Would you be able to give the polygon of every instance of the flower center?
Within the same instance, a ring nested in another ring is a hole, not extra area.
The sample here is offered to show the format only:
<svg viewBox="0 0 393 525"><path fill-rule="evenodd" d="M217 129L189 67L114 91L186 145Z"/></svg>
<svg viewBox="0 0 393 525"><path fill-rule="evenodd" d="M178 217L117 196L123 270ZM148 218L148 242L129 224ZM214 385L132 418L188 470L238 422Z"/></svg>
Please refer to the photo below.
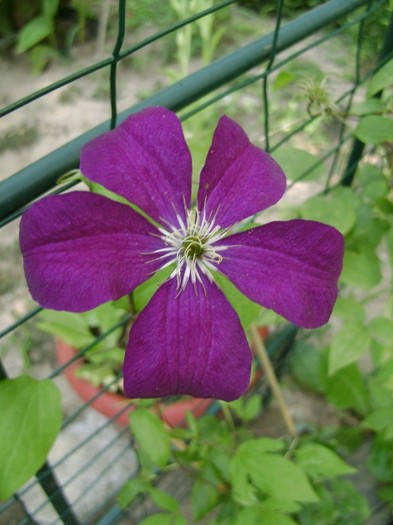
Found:
<svg viewBox="0 0 393 525"><path fill-rule="evenodd" d="M204 246L205 242L197 235L192 235L187 237L183 241L183 248L185 257L189 259L194 259L201 258L204 252Z"/></svg>
<svg viewBox="0 0 393 525"><path fill-rule="evenodd" d="M196 209L187 212L187 223L177 214L178 227L171 225L167 228L160 228L161 238L167 247L155 251L163 254L159 256L163 261L163 268L175 262L176 266L173 272L171 273L170 278L176 277L179 290L184 290L189 280L194 284L198 281L203 285L202 274L212 281L213 277L211 271L216 269L216 266L222 261L222 257L219 252L225 250L226 246L214 246L216 242L226 235L227 230L222 230L219 225L215 225L214 218L206 218L205 211L201 212Z"/></svg>

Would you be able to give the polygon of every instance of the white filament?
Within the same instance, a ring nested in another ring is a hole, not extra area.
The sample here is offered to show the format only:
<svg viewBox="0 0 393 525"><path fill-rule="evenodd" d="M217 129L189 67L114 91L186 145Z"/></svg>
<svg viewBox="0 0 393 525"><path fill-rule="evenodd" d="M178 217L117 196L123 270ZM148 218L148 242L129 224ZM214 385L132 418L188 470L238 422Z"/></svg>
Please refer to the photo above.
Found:
<svg viewBox="0 0 393 525"><path fill-rule="evenodd" d="M214 244L226 235L227 230L222 230L215 222L215 217L209 220L204 212L195 209L187 212L186 225L180 215L176 215L178 223L177 227L168 224L168 228L159 228L161 238L167 247L155 251L156 254L162 254L157 258L163 260L163 268L175 263L176 266L169 278L177 278L178 291L183 291L190 279L194 285L198 280L203 286L202 273L212 282L213 278L211 271L223 260L219 252L225 250L226 246L214 246Z"/></svg>

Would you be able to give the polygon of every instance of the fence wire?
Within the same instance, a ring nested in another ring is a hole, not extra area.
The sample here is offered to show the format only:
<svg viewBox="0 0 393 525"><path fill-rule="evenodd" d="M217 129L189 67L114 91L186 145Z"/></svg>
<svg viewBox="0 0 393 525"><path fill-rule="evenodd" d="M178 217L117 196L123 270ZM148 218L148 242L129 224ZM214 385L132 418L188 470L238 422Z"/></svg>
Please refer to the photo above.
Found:
<svg viewBox="0 0 393 525"><path fill-rule="evenodd" d="M121 61L165 37L237 3L237 0L219 2L163 29L125 49L123 47L126 34L126 0L118 0L117 33L112 54L106 58L59 80L0 109L0 118L17 111L24 111L27 106L57 90L99 70L108 70L110 121L88 132L0 183L0 228L17 220L29 202L47 192L57 193L69 189L74 184L65 184L56 188L56 182L60 175L77 166L80 148L84 143L106 130L112 128L127 115L146 106L161 104L178 111L182 110L181 119L186 121L233 95L260 83L260 124L266 150L274 152L310 127L319 115L304 116L300 124L292 125L275 139L276 131L272 130L271 82L274 74L309 51L335 39L353 27L358 27L351 86L334 100L334 104L345 104L345 111L349 111L355 95L378 64L366 74L361 74L361 59L366 19L387 4L387 0L330 0L289 22L283 19L284 0L277 0L273 33L258 36L255 41L241 44L237 50L196 71L184 79L168 86L129 109L119 113L117 91L118 66ZM18 523L24 525L37 523L75 525L94 523L105 525L119 522L129 512L119 508L115 500L119 485L111 489L110 482L106 488L106 498L89 506L86 502L102 481L111 476L111 470L118 472L124 464L123 484L136 473L138 467L132 455L132 440L126 428L120 429L113 423L130 408L127 404L121 406L115 415L89 429L79 441L70 448L50 457L34 478L9 500L0 505L0 523L8 519L14 507L23 515ZM352 136L345 132L345 125L338 128L336 143L291 183L289 189L297 184L322 163L329 161L330 165L325 182L325 192L331 189L333 175L350 155L343 177L346 183L362 153L356 143L351 155ZM278 367L290 347L296 334L295 327L290 327L268 342L268 348ZM110 388L110 383L65 417L61 433L72 432L72 427L89 411L92 404ZM43 309L35 307L0 330L0 339L4 340L20 330L30 330L35 317ZM83 356L98 341L104 339L130 319L125 318L100 336L91 344L82 349L66 364L55 367L47 377L60 381L68 367ZM392 44L382 49L379 66L392 56ZM76 464L72 474L60 481L62 468L71 463ZM6 367L0 360L0 380L8 376ZM108 455L107 461L101 462L99 473L95 468L99 460ZM213 414L218 408L214 404L208 408ZM83 462L78 454L86 451ZM78 481L77 495L72 489Z"/></svg>

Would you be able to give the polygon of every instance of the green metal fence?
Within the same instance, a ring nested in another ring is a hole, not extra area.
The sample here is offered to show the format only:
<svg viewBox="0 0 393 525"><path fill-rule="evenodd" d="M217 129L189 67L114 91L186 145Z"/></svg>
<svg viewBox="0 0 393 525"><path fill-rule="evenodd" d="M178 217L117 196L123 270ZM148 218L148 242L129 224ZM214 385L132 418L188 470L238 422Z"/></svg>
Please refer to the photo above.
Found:
<svg viewBox="0 0 393 525"><path fill-rule="evenodd" d="M230 95L246 92L250 86L256 86L260 97L259 122L266 149L273 152L299 135L311 125L316 117L304 115L299 125L292 126L289 132L277 132L272 121L272 77L312 49L323 47L348 31L357 32L357 45L353 49L351 78L335 100L348 107L370 73L388 60L393 52L393 27L388 28L382 48L376 51L376 58L366 72L360 70L365 21L387 5L387 0L330 0L289 21L282 17L283 1L277 1L276 17L272 33L254 35L254 41L239 45L236 50L199 69L185 78L167 86L120 114L117 110L117 65L126 58L152 46L158 40L220 10L230 9L237 0L226 0L160 31L128 48L124 48L126 0L118 0L118 32L112 55L17 101L0 110L0 117L4 118L16 111L23 112L34 101L99 70L106 71L109 85L108 103L111 116L110 120L87 132L18 172L0 183L0 226L4 227L17 220L27 205L44 193L65 191L74 183L55 186L58 179L70 170L78 167L80 149L87 141L113 127L131 113L151 105L162 105L180 113L184 120L191 119L199 112L223 100ZM121 484L134 475L137 468L127 428L120 429L114 423L128 407L123 405L112 419L89 419L90 405L107 389L103 390L74 410L66 413L56 450L33 479L8 501L0 505L0 523L17 523L25 525L35 523L63 523L68 525L120 523L132 523L132 515L116 506L115 498ZM328 189L333 172L341 171L341 182L349 185L363 151L363 144L353 140L342 125L337 131L331 145L320 157L331 167L325 181ZM268 348L277 366L294 341L296 329L289 326L268 342ZM36 307L2 328L0 336L5 341L19 331L28 330L40 308ZM49 376L61 382L68 364L53 368ZM9 371L0 363L0 379L8 377ZM310 166L292 185L303 179L315 166ZM76 438L74 428L79 425L84 427ZM77 356L82 356L89 348L84 348ZM214 412L217 408L214 404L208 409Z"/></svg>

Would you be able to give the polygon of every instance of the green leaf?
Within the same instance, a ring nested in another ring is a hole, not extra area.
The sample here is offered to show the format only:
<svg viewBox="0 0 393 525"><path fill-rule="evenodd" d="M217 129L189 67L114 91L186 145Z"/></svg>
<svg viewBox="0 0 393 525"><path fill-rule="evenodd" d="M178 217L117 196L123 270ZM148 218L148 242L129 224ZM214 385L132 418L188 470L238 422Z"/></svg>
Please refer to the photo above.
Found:
<svg viewBox="0 0 393 525"><path fill-rule="evenodd" d="M371 79L368 88L367 92L368 98L376 94L386 88L393 85L393 58L381 68L374 75Z"/></svg>
<svg viewBox="0 0 393 525"><path fill-rule="evenodd" d="M28 50L50 35L54 30L52 18L44 16L40 16L35 18L25 25L19 34L18 39L17 52L20 53L24 52Z"/></svg>
<svg viewBox="0 0 393 525"><path fill-rule="evenodd" d="M320 484L316 485L316 489L320 498L319 504L311 504L303 506L299 515L299 524L304 525L364 525L370 515L366 499L351 482L344 479L333 479L327 484Z"/></svg>
<svg viewBox="0 0 393 525"><path fill-rule="evenodd" d="M368 468L377 480L383 482L393 482L393 449L391 441L386 441L379 436L377 436L372 443L371 455L370 453L367 463Z"/></svg>
<svg viewBox="0 0 393 525"><path fill-rule="evenodd" d="M369 408L368 399L368 395L363 378L357 366L354 364L341 369L332 376L327 379L327 386L326 391L327 399L338 408L347 409L351 408L362 414L368 413Z"/></svg>
<svg viewBox="0 0 393 525"><path fill-rule="evenodd" d="M376 317L371 320L369 324L369 329L371 334L375 339L383 344L387 344L388 345L393 343L393 320L382 317Z"/></svg>
<svg viewBox="0 0 393 525"><path fill-rule="evenodd" d="M354 104L351 108L350 113L351 115L360 116L371 114L378 114L382 113L385 109L385 105L380 99L373 98L360 103Z"/></svg>
<svg viewBox="0 0 393 525"><path fill-rule="evenodd" d="M236 311L239 317L245 331L257 317L261 310L261 306L251 301L243 294L223 275L215 272L214 276L217 283L220 286L228 300Z"/></svg>
<svg viewBox="0 0 393 525"><path fill-rule="evenodd" d="M387 406L385 407L381 407L376 410L372 412L363 420L361 424L362 426L373 430L376 432L383 434L385 439L393 439L393 406Z"/></svg>
<svg viewBox="0 0 393 525"><path fill-rule="evenodd" d="M370 349L371 354L374 365L378 368L379 367L388 361L392 359L393 351L393 341L389 344L383 344L376 340L372 338Z"/></svg>
<svg viewBox="0 0 393 525"><path fill-rule="evenodd" d="M240 510L236 517L235 525L296 525L296 522L284 514L273 509L265 508L265 501L262 506L260 505L256 505Z"/></svg>
<svg viewBox="0 0 393 525"><path fill-rule="evenodd" d="M0 500L6 500L27 481L43 464L60 430L62 418L59 390L50 379L38 381L27 376L21 376L15 379L9 379L0 381L0 475Z"/></svg>
<svg viewBox="0 0 393 525"><path fill-rule="evenodd" d="M354 136L366 144L379 144L385 142L393 142L393 120L387 118L382 116L369 115L362 118L353 132Z"/></svg>
<svg viewBox="0 0 393 525"><path fill-rule="evenodd" d="M379 488L377 492L378 495L381 500L389 504L392 509L393 509L393 484L389 484Z"/></svg>
<svg viewBox="0 0 393 525"><path fill-rule="evenodd" d="M363 251L359 253L351 250L346 250L344 254L343 270L342 272L341 279L346 285L363 288L372 288L380 282L381 278L380 263L378 258L372 249L363 249Z"/></svg>
<svg viewBox="0 0 393 525"><path fill-rule="evenodd" d="M260 413L262 404L262 400L260 395L255 394L248 399L241 397L234 401L228 403L228 405L235 413L239 418L245 421L249 421L256 418Z"/></svg>
<svg viewBox="0 0 393 525"><path fill-rule="evenodd" d="M50 45L38 44L31 49L29 53L29 58L32 68L33 73L37 75L41 73L49 63L51 59L59 56L59 51Z"/></svg>
<svg viewBox="0 0 393 525"><path fill-rule="evenodd" d="M368 330L360 321L349 321L332 337L329 354L329 375L332 375L342 368L357 361L360 357L370 346L371 338Z"/></svg>
<svg viewBox="0 0 393 525"><path fill-rule="evenodd" d="M364 306L357 300L353 297L339 297L336 302L333 310L333 314L345 321L354 321L363 322L365 315L364 310Z"/></svg>
<svg viewBox="0 0 393 525"><path fill-rule="evenodd" d="M391 359L380 364L376 372L372 375L368 377L368 387L371 402L374 408L376 408L393 405L393 360Z"/></svg>
<svg viewBox="0 0 393 525"><path fill-rule="evenodd" d="M386 196L389 191L389 186L388 179L378 167L366 163L356 174L356 180L361 189L362 195L366 197L372 202L379 198Z"/></svg>
<svg viewBox="0 0 393 525"><path fill-rule="evenodd" d="M145 518L139 522L139 525L174 525L173 520L173 516L172 514L164 513L157 513L149 516Z"/></svg>
<svg viewBox="0 0 393 525"><path fill-rule="evenodd" d="M138 495L143 493L148 492L151 487L149 482L138 477L135 477L128 481L122 488L119 493L117 497L117 501L120 507L124 509L133 502Z"/></svg>
<svg viewBox="0 0 393 525"><path fill-rule="evenodd" d="M280 498L286 500L304 502L311 502L318 501L318 498L310 484L303 470L286 458L277 455L269 454L263 454L258 457L257 463L254 455L254 466L250 472L250 476L253 482L259 489L259 490L276 498Z"/></svg>
<svg viewBox="0 0 393 525"><path fill-rule="evenodd" d="M59 0L41 0L42 9L43 13L46 17L53 17L56 15L58 8L59 4Z"/></svg>
<svg viewBox="0 0 393 525"><path fill-rule="evenodd" d="M356 220L355 202L353 198L350 201L346 192L336 190L328 195L312 197L305 202L300 210L300 214L302 218L322 222L330 225L336 228L344 235L350 231L354 225Z"/></svg>
<svg viewBox="0 0 393 525"><path fill-rule="evenodd" d="M260 395L255 394L248 399L246 399L244 405L242 418L246 421L250 421L256 418L260 414L262 406L262 399Z"/></svg>
<svg viewBox="0 0 393 525"><path fill-rule="evenodd" d="M254 487L258 488L261 492L278 499L305 502L317 501L318 499L303 471L296 465L292 463L287 459L277 455L267 453L263 451L265 447L270 448L275 440L264 440L251 440L244 443L240 446L231 461L230 472L235 500L242 505L249 506L255 503L258 499ZM280 441L277 446L283 446Z"/></svg>
<svg viewBox="0 0 393 525"><path fill-rule="evenodd" d="M198 472L198 476L193 485L191 495L191 501L193 513L196 520L199 521L204 517L218 505L220 496L218 489L220 481L211 464L206 462L201 467Z"/></svg>
<svg viewBox="0 0 393 525"><path fill-rule="evenodd" d="M296 522L291 518L279 512L273 510L267 509L261 509L259 515L259 519L258 524L269 525L296 525ZM243 525L245 525L246 522L243 522Z"/></svg>
<svg viewBox="0 0 393 525"><path fill-rule="evenodd" d="M317 180L324 176L325 167L318 157L304 150L290 147L285 147L277 150L272 154L273 158L280 164L288 179L296 181L300 180L304 181Z"/></svg>
<svg viewBox="0 0 393 525"><path fill-rule="evenodd" d="M135 436L140 448L147 456L151 461L155 465L162 467L166 465L170 456L170 436L161 420L154 414L147 409L141 408L137 408L131 413L130 420L130 424L131 430Z"/></svg>
<svg viewBox="0 0 393 525"><path fill-rule="evenodd" d="M159 287L165 280L170 274L173 269L172 266L160 270L157 272L149 279L136 288L133 292L133 298L135 310L136 312L140 312L147 304L150 300L153 295Z"/></svg>
<svg viewBox="0 0 393 525"><path fill-rule="evenodd" d="M281 498L267 497L263 502L263 509L268 510L273 510L288 513L293 513L298 512L302 507L302 505L296 502L292 501L284 500Z"/></svg>
<svg viewBox="0 0 393 525"><path fill-rule="evenodd" d="M343 475L354 473L357 470L345 462L332 450L325 446L315 443L309 443L302 446L296 450L296 458L297 462L308 475L315 479L328 479Z"/></svg>
<svg viewBox="0 0 393 525"><path fill-rule="evenodd" d="M150 488L149 493L156 505L165 510L175 513L179 511L179 505L176 499L168 493L156 488Z"/></svg>
<svg viewBox="0 0 393 525"><path fill-rule="evenodd" d="M90 344L94 339L86 320L79 314L49 310L45 310L39 314L39 321L36 326L41 330L52 335L56 336L75 348L79 349Z"/></svg>
<svg viewBox="0 0 393 525"><path fill-rule="evenodd" d="M322 354L319 349L310 344L303 341L297 341L289 362L291 372L300 383L317 392L323 393L325 390L326 368L324 356Z"/></svg>
<svg viewBox="0 0 393 525"><path fill-rule="evenodd" d="M127 298L123 298L123 300L113 301L103 304L98 307L81 314L74 314L79 315L85 319L89 327L98 328L101 333L106 332L122 319L130 310Z"/></svg>
<svg viewBox="0 0 393 525"><path fill-rule="evenodd" d="M283 88L295 79L295 77L291 72L284 70L280 70L273 82L273 89L276 90Z"/></svg>

